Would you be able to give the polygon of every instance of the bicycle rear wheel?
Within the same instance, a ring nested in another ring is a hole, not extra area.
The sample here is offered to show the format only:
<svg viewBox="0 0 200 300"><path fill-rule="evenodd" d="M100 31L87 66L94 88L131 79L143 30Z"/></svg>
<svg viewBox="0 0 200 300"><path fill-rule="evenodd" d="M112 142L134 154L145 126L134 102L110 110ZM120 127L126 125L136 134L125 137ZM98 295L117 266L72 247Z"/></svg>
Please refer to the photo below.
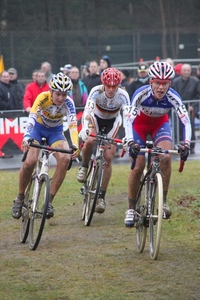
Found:
<svg viewBox="0 0 200 300"><path fill-rule="evenodd" d="M136 210L138 213L139 214L136 218L136 224L135 222L136 230L136 241L137 249L141 254L143 251L145 246L147 233L147 228L148 226L146 217L147 213L147 183L146 170L144 170L142 176L141 175L140 186L139 191L137 197Z"/></svg>
<svg viewBox="0 0 200 300"><path fill-rule="evenodd" d="M45 223L47 212L48 205L49 201L50 181L50 180L47 174L42 174L40 177L38 184L38 189L36 197L37 197L35 208L33 206L32 209L30 222L29 241L29 246L31 250L36 250L37 247L40 241Z"/></svg>
<svg viewBox="0 0 200 300"><path fill-rule="evenodd" d="M20 241L21 243L25 243L28 236L29 231L30 219L30 207L32 199L33 193L34 180L32 176L30 181L25 191L25 195L24 202L22 209L22 214L20 232Z"/></svg>
<svg viewBox="0 0 200 300"><path fill-rule="evenodd" d="M101 187L103 172L103 159L99 160L101 161L97 161L96 165L93 165L93 167L91 171L91 174L88 186L88 191L85 199L86 201L85 221L85 225L89 227L92 220L95 209L96 204Z"/></svg>
<svg viewBox="0 0 200 300"><path fill-rule="evenodd" d="M163 213L163 184L162 177L160 173L156 173L151 188L151 212L149 221L150 239L150 257L155 260L157 259L159 251L161 238L162 217Z"/></svg>
<svg viewBox="0 0 200 300"><path fill-rule="evenodd" d="M88 181L88 177L90 176L93 164L93 160L91 158L86 178L86 183L84 183L80 190L80 192L83 196L84 195L83 203L82 216L82 220L85 220L86 209L87 205L86 206L87 202L87 197Z"/></svg>

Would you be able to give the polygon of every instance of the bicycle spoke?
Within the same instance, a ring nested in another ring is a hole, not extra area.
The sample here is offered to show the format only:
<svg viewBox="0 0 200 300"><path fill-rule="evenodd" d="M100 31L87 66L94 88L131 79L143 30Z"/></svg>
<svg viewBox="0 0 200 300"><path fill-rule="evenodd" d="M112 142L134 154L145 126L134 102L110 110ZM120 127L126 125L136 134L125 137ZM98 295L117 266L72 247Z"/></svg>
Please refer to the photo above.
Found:
<svg viewBox="0 0 200 300"><path fill-rule="evenodd" d="M86 206L85 221L85 225L90 226L90 224L92 220L95 209L96 203L97 200L100 192L102 178L103 166L103 157L100 162L100 165L97 161L96 167L95 165L91 172L91 175L88 187L88 192L86 196Z"/></svg>
<svg viewBox="0 0 200 300"><path fill-rule="evenodd" d="M30 204L32 200L31 200L33 195L33 191L34 181L32 177L31 180L26 189L25 194L24 203L22 209L22 214L20 232L20 241L21 243L25 243L28 236L29 231L30 219L30 213L29 208L30 210Z"/></svg>
<svg viewBox="0 0 200 300"><path fill-rule="evenodd" d="M36 208L32 207L32 210L30 222L30 233L29 246L31 250L35 250L37 247L41 238L43 230L45 223L48 205L49 200L49 196L50 182L48 175L44 174L43 174L40 179L39 186L39 190L37 196L37 201Z"/></svg>
<svg viewBox="0 0 200 300"><path fill-rule="evenodd" d="M144 249L146 241L147 229L147 222L146 217L147 209L146 205L147 197L147 183L144 179L146 172L147 171L144 171L141 177L139 192L137 198L136 211L138 212L138 216L134 217L136 218L135 227L136 225L136 240L137 248L140 253L142 253Z"/></svg>
<svg viewBox="0 0 200 300"><path fill-rule="evenodd" d="M159 251L161 238L162 217L163 211L163 186L162 177L160 173L156 173L155 176L153 184L152 182L151 197L151 211L149 223L150 235L150 257L155 260L157 259Z"/></svg>

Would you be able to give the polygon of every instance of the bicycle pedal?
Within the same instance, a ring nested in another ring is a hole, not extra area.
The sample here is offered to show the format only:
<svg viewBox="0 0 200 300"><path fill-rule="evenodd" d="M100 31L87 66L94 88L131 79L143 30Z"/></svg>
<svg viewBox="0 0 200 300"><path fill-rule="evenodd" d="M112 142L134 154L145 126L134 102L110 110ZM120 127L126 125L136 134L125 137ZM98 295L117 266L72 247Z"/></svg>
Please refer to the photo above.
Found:
<svg viewBox="0 0 200 300"><path fill-rule="evenodd" d="M149 218L144 218L143 221L143 225L148 228L149 226Z"/></svg>
<svg viewBox="0 0 200 300"><path fill-rule="evenodd" d="M41 219L42 215L38 213L35 215L35 219Z"/></svg>
<svg viewBox="0 0 200 300"><path fill-rule="evenodd" d="M79 191L81 195L84 195L85 188L83 187L85 186L81 187Z"/></svg>

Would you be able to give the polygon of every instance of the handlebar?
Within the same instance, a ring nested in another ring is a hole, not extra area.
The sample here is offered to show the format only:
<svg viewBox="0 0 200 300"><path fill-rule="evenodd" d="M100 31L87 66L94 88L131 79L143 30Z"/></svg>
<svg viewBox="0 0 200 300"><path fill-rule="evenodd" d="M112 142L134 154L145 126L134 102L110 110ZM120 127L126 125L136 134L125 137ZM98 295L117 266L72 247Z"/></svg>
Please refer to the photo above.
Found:
<svg viewBox="0 0 200 300"><path fill-rule="evenodd" d="M97 134L90 133L89 136L92 137L97 138L97 140L101 140L101 139L106 141L111 144L121 144L124 142L120 139L116 138L109 138L105 135ZM80 144L80 148L83 148L83 144L84 146L85 141L82 141L81 146ZM122 158L122 155L121 156Z"/></svg>
<svg viewBox="0 0 200 300"><path fill-rule="evenodd" d="M142 148L140 149L140 153L149 153L157 155L173 154L177 154L180 155L180 152L177 150L164 150L160 148L156 147L158 148L154 147L156 148ZM182 160L180 160L180 163L178 171L181 172L182 172L184 168L184 163L186 163ZM137 159L134 159L131 165L131 169L133 170L135 166L136 160Z"/></svg>
<svg viewBox="0 0 200 300"><path fill-rule="evenodd" d="M59 148L55 148L47 145L42 145L35 143L32 142L32 139L29 143L29 146L32 147L36 148L43 149L50 152L59 152L69 154L73 154L77 149L76 147L72 146L72 149L68 150L68 149ZM24 154L22 158L22 162L24 162L25 161L29 150L27 150Z"/></svg>
<svg viewBox="0 0 200 300"><path fill-rule="evenodd" d="M91 137L96 137L98 139L102 139L108 142L109 143L113 144L114 143L118 144L122 144L122 140L117 138L108 138L107 136L99 134L95 134L91 133L88 135Z"/></svg>

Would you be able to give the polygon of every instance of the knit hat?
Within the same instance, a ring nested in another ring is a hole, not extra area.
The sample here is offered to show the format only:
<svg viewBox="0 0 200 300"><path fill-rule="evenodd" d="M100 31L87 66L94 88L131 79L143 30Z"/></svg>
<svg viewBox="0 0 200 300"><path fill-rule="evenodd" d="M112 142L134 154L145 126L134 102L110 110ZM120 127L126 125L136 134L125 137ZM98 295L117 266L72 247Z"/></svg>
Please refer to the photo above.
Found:
<svg viewBox="0 0 200 300"><path fill-rule="evenodd" d="M127 79L129 76L130 75L128 70L124 69L120 71L126 76Z"/></svg>
<svg viewBox="0 0 200 300"><path fill-rule="evenodd" d="M174 68L174 71L179 75L181 75L181 69L183 64L181 63L177 64Z"/></svg>
<svg viewBox="0 0 200 300"><path fill-rule="evenodd" d="M109 56L105 55L104 56L103 55L101 59L107 62L108 66L108 68L111 67L111 60Z"/></svg>

